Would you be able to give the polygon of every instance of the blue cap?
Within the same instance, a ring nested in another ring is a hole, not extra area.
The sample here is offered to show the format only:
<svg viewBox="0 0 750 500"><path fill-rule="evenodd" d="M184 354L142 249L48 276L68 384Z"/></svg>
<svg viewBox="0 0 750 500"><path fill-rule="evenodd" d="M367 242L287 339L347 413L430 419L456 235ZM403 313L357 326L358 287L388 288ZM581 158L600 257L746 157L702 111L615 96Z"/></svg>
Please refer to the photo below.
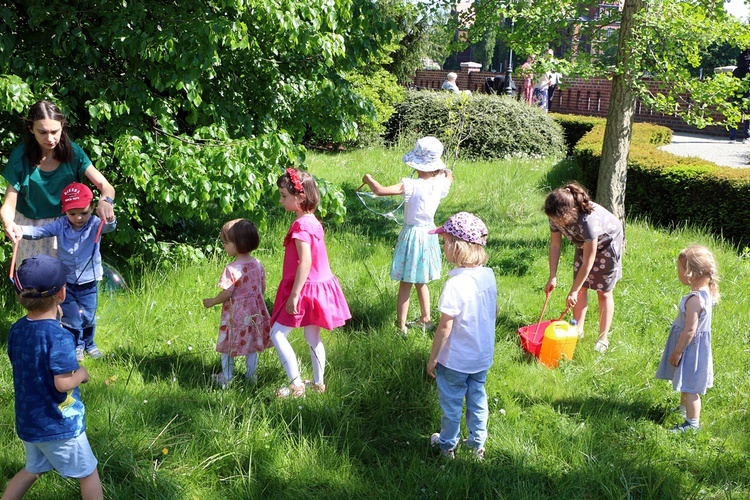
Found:
<svg viewBox="0 0 750 500"><path fill-rule="evenodd" d="M42 254L35 257L28 258L23 261L17 270L15 275L14 284L17 293L23 297L34 298L45 298L56 294L65 286L69 272L68 267L59 260L50 256Z"/></svg>

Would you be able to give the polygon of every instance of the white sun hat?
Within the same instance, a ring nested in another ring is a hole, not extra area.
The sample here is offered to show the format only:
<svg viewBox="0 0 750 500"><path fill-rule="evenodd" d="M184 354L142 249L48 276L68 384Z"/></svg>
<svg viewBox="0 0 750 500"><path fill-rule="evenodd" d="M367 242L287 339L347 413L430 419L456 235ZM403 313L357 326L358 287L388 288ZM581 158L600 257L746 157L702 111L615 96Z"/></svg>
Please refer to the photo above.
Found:
<svg viewBox="0 0 750 500"><path fill-rule="evenodd" d="M441 159L441 156L444 150L444 145L435 137L429 135L418 140L413 150L403 156L403 161L411 167L417 170L425 172L431 172L447 168L445 164Z"/></svg>

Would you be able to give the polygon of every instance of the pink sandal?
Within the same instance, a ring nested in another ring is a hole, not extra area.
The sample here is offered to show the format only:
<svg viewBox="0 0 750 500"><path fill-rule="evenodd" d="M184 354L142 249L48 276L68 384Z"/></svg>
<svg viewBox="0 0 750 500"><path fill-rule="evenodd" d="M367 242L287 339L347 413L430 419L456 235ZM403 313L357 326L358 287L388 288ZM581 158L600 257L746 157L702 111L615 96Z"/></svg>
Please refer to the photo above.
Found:
<svg viewBox="0 0 750 500"><path fill-rule="evenodd" d="M295 398L304 397L305 393L305 384L298 386L291 384L276 391L276 396L280 398L294 397Z"/></svg>

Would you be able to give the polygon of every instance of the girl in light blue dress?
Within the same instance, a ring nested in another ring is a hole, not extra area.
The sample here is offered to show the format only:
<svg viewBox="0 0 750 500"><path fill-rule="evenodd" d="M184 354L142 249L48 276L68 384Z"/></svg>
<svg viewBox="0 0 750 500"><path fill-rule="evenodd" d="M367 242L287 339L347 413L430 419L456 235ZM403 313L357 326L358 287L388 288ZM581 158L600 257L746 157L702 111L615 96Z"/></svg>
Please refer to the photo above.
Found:
<svg viewBox="0 0 750 500"><path fill-rule="evenodd" d="M418 140L414 149L403 157L403 161L417 172L418 178L404 178L397 184L386 187L382 186L368 173L363 178L363 183L367 184L376 196L395 196L399 195L404 197L404 223L395 248L390 274L392 279L400 281L397 303L397 324L400 335L405 335L407 331L406 317L408 313L410 296L412 286L416 287L421 313L420 317L409 325L427 330L432 329L429 292L427 283L440 277L441 271L441 259L440 246L437 236L428 232L435 228L434 216L440 202L448 194L453 178L452 174L441 159L443 144L435 137L428 136Z"/></svg>
<svg viewBox="0 0 750 500"><path fill-rule="evenodd" d="M655 378L672 381L673 389L681 393L680 405L679 409L685 418L683 423L670 429L673 433L700 430L701 394L705 394L707 389L713 387L713 363L711 345L711 326L713 305L719 300L718 277L717 266L713 255L706 247L696 245L686 248L679 254L677 266L679 281L690 287L692 291L682 298L679 305L679 312L671 328Z"/></svg>

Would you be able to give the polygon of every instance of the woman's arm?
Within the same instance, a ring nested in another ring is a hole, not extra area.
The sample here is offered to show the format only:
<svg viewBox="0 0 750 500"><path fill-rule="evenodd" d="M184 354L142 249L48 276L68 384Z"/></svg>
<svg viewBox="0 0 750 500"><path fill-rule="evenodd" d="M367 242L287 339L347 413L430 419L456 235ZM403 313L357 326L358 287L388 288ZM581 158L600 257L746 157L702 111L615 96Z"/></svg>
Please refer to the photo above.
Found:
<svg viewBox="0 0 750 500"><path fill-rule="evenodd" d="M687 299L685 306L686 312L685 326L680 334L678 342L670 356L669 361L672 366L677 367L681 361L684 351L693 339L695 335L701 310L700 299L696 296L692 296Z"/></svg>
<svg viewBox="0 0 750 500"><path fill-rule="evenodd" d="M16 225L14 221L18 195L18 191L9 184L7 184L4 201L0 210L0 215L6 236L14 243L17 239L17 232L14 230Z"/></svg>
<svg viewBox="0 0 750 500"><path fill-rule="evenodd" d="M403 183L399 183L391 186L384 187L373 178L371 174L367 174L362 178L363 183L368 185L374 194L378 196L386 196L403 195L405 191L404 192L404 188Z"/></svg>
<svg viewBox="0 0 750 500"><path fill-rule="evenodd" d="M442 312L438 326L434 335L430 356L427 365L427 372L431 377L436 378L435 371L437 363L437 359L451 332L454 318Z"/></svg>
<svg viewBox="0 0 750 500"><path fill-rule="evenodd" d="M577 302L579 293L590 272L593 267L595 261L598 242L598 237L596 237L592 240L583 243L583 251L582 264L577 273L567 299L567 305L570 307L574 307Z"/></svg>
<svg viewBox="0 0 750 500"><path fill-rule="evenodd" d="M545 286L545 293L548 294L552 292L556 286L556 276L561 249L562 239L562 234L559 232L551 231L551 238L549 250L549 276L547 284Z"/></svg>
<svg viewBox="0 0 750 500"><path fill-rule="evenodd" d="M109 198L114 200L116 194L114 189L106 179L93 165L90 165L86 168L85 173L86 177L96 186L102 196L97 203L96 214L104 221L110 221L114 220L114 215L113 206L104 198Z"/></svg>
<svg viewBox="0 0 750 500"><path fill-rule="evenodd" d="M298 314L298 302L300 293L303 286L308 278L312 263L311 253L311 249L309 244L298 239L294 239L299 261L291 293L286 305L286 312L293 315Z"/></svg>

